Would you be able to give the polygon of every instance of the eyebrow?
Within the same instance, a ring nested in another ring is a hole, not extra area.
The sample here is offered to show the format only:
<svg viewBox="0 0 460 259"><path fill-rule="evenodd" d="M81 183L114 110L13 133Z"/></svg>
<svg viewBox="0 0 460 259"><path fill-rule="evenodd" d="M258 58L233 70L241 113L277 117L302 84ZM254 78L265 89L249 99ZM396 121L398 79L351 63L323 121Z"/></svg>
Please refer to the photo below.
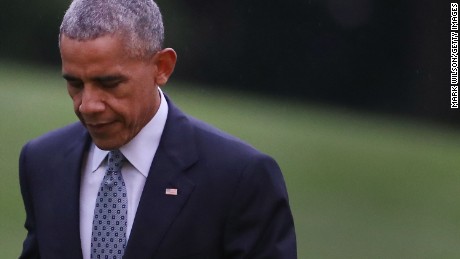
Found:
<svg viewBox="0 0 460 259"><path fill-rule="evenodd" d="M79 78L72 76L68 74L63 74L62 76L65 80L70 81L81 81Z"/></svg>
<svg viewBox="0 0 460 259"><path fill-rule="evenodd" d="M113 81L124 80L125 78L125 76L119 75L108 75L106 76L100 76L91 78L92 81L103 82L108 82ZM71 75L67 74L63 74L62 76L65 80L70 81L81 81L81 79Z"/></svg>
<svg viewBox="0 0 460 259"><path fill-rule="evenodd" d="M109 75L107 76L103 76L91 78L91 80L101 82L107 82L123 80L125 77L121 75Z"/></svg>

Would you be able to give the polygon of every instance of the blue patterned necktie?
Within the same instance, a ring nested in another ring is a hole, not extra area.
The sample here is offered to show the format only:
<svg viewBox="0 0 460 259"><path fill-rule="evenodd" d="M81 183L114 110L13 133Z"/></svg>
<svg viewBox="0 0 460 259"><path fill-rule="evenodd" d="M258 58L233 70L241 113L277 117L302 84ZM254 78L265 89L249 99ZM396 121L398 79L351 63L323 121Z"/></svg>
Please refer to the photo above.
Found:
<svg viewBox="0 0 460 259"><path fill-rule="evenodd" d="M121 173L121 169L124 158L122 154L119 150L109 151L108 158L108 163L106 173L103 179L98 192L94 214L92 234L91 251L91 258L112 259L122 258L126 246L127 208L128 205L126 187Z"/></svg>

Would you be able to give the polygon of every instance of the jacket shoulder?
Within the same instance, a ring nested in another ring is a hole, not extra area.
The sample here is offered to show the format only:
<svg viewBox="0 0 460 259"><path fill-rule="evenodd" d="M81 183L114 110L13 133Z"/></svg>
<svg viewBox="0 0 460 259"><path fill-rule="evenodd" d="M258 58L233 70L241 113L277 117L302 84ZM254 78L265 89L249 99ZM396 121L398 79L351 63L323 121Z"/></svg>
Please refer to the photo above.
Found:
<svg viewBox="0 0 460 259"><path fill-rule="evenodd" d="M198 147L199 157L204 161L206 161L208 168L212 168L216 171L225 172L232 172L227 174L228 177L230 175L238 177L238 172L242 173L245 168L249 168L251 164L272 164L276 170L279 170L277 163L271 156L257 149L248 143L234 136L204 122L192 117L189 117L190 122L194 127L195 143Z"/></svg>
<svg viewBox="0 0 460 259"><path fill-rule="evenodd" d="M254 147L246 142L232 135L217 128L195 118L189 116L189 119L194 126L195 133L198 140L201 146L205 145L213 150L228 153L232 153L239 154L245 156L260 155L264 154L258 150Z"/></svg>
<svg viewBox="0 0 460 259"><path fill-rule="evenodd" d="M82 137L83 137L87 134L86 130L80 122L75 122L64 127L51 131L31 140L26 144L29 150L40 150L40 152L54 151L59 150L68 145L77 141L81 141Z"/></svg>

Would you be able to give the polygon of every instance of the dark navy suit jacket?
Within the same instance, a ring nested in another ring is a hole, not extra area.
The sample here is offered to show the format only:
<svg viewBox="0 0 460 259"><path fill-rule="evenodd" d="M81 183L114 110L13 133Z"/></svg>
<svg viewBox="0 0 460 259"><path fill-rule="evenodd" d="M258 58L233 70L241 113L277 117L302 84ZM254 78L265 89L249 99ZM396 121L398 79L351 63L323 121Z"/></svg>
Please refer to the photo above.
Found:
<svg viewBox="0 0 460 259"><path fill-rule="evenodd" d="M284 181L280 169L274 160L239 140L184 114L169 101L169 113L163 134L142 194L124 257L130 259L155 258L197 258L201 259L238 258L266 258L287 259L296 258L296 244L293 219L290 210ZM20 158L20 184L26 212L25 226L28 232L20 258L69 259L82 257L79 227L79 197L82 163L91 142L89 134L79 122L49 133L30 142L23 147ZM165 195L166 188L177 188L178 196Z"/></svg>

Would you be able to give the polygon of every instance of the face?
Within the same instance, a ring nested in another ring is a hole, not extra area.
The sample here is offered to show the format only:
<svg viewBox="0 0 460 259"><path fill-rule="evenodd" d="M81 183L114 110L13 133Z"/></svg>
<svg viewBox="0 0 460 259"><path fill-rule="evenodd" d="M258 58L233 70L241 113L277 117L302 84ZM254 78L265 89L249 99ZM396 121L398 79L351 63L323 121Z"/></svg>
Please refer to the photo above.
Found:
<svg viewBox="0 0 460 259"><path fill-rule="evenodd" d="M74 110L79 119L88 130L94 143L103 150L117 149L127 143L136 136L141 129L147 124L157 111L160 101L158 90L158 85L162 84L161 80L161 72L158 68L158 59L154 56L148 60L132 57L126 54L123 40L117 36L104 36L91 40L84 41L72 40L64 35L61 39L60 46L62 62L62 73L67 82L68 92L73 101Z"/></svg>

